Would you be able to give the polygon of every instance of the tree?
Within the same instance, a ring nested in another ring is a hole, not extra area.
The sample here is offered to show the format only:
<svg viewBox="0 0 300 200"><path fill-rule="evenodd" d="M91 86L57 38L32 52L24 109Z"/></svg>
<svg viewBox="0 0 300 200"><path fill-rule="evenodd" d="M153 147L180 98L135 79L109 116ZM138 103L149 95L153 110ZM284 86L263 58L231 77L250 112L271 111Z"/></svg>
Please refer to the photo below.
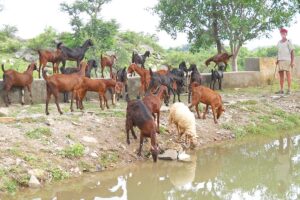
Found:
<svg viewBox="0 0 300 200"><path fill-rule="evenodd" d="M57 33L55 29L51 27L46 27L48 28L45 28L43 33L40 34L36 37L28 40L27 44L28 48L36 50L40 49L49 48L54 48L56 47L56 43L57 37L58 39Z"/></svg>
<svg viewBox="0 0 300 200"><path fill-rule="evenodd" d="M17 32L18 32L18 28L15 26L7 25L5 24L1 30L2 33L6 36L10 38L14 38L15 37Z"/></svg>
<svg viewBox="0 0 300 200"><path fill-rule="evenodd" d="M112 1L110 0L76 0L75 2L71 4L67 4L66 2L60 4L61 8L61 10L67 13L71 16L71 20L70 23L74 31L76 36L79 37L80 35L81 28L83 27L83 21L81 16L84 14L88 15L90 19L88 20L97 19L98 19L98 16L101 10L102 5L106 3Z"/></svg>
<svg viewBox="0 0 300 200"><path fill-rule="evenodd" d="M229 41L230 50L233 55L232 64L233 71L238 71L237 60L240 49L247 41L264 36L268 36L271 31L283 25L288 26L297 12L297 0L258 0L254 1L250 0L217 0L213 1L207 0L191 0L187 1L175 0L171 1L167 0L160 0L158 4L154 7L154 11L161 19L159 27L175 37L178 32L186 32L191 43L191 51L197 51L202 47L208 47L213 44L217 44L218 52L223 48L221 42Z"/></svg>
<svg viewBox="0 0 300 200"><path fill-rule="evenodd" d="M70 4L64 3L61 4L61 10L68 13L71 17L70 23L74 31L75 41L70 39L67 34L61 35L70 43L81 43L87 38L91 38L94 42L94 53L97 53L97 51L106 50L110 49L115 43L115 37L117 33L118 28L118 24L114 20L106 22L100 19L99 16L101 9L102 5L111 1L112 0L76 0L75 2ZM83 18L87 19L85 23Z"/></svg>

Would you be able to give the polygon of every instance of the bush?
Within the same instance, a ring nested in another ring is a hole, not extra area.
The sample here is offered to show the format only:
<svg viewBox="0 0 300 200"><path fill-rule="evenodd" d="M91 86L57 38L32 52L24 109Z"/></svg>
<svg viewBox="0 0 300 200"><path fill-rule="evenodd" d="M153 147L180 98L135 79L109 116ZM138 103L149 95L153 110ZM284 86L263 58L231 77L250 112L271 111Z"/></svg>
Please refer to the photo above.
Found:
<svg viewBox="0 0 300 200"><path fill-rule="evenodd" d="M73 145L69 147L68 147L61 151L63 152L59 153L64 157L73 158L80 157L84 155L84 146L81 144L78 143Z"/></svg>

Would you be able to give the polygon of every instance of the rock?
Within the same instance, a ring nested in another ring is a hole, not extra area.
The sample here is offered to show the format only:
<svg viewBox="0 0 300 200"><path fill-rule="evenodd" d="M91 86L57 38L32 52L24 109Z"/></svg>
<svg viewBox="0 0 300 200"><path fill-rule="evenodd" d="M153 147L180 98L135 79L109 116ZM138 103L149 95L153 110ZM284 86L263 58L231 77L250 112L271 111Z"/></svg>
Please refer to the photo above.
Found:
<svg viewBox="0 0 300 200"><path fill-rule="evenodd" d="M0 123L9 123L17 121L16 120L16 118L12 117L0 117Z"/></svg>
<svg viewBox="0 0 300 200"><path fill-rule="evenodd" d="M82 126L80 124L72 121L72 124L76 126Z"/></svg>
<svg viewBox="0 0 300 200"><path fill-rule="evenodd" d="M93 158L98 158L98 156L96 152L92 152L91 154L90 152L90 156Z"/></svg>
<svg viewBox="0 0 300 200"><path fill-rule="evenodd" d="M282 96L275 95L273 96L270 97L274 100L277 100L281 98L282 98Z"/></svg>
<svg viewBox="0 0 300 200"><path fill-rule="evenodd" d="M46 172L44 170L40 169L30 169L32 170L28 170L28 173L29 175L37 177L39 180L44 180L46 177Z"/></svg>
<svg viewBox="0 0 300 200"><path fill-rule="evenodd" d="M185 151L181 152L178 154L178 159L179 161L190 162L191 160L191 156L185 153Z"/></svg>
<svg viewBox="0 0 300 200"><path fill-rule="evenodd" d="M0 142L5 142L6 140L6 138L4 137L0 137Z"/></svg>
<svg viewBox="0 0 300 200"><path fill-rule="evenodd" d="M158 158L162 160L177 160L178 155L177 151L172 149L170 149L166 150L163 154L158 155Z"/></svg>
<svg viewBox="0 0 300 200"><path fill-rule="evenodd" d="M29 187L33 188L37 188L41 186L41 185L39 181L36 177L37 176L31 175L28 185L29 185Z"/></svg>
<svg viewBox="0 0 300 200"><path fill-rule="evenodd" d="M81 139L85 142L90 143L97 143L98 142L96 138L87 136L85 136Z"/></svg>
<svg viewBox="0 0 300 200"><path fill-rule="evenodd" d="M96 171L98 172L102 171L102 166L98 164L96 166Z"/></svg>
<svg viewBox="0 0 300 200"><path fill-rule="evenodd" d="M79 167L74 167L76 168L72 168L69 170L73 173L77 174L81 174L81 169L80 171Z"/></svg>
<svg viewBox="0 0 300 200"><path fill-rule="evenodd" d="M16 165L20 165L23 161L22 159L18 158L16 158Z"/></svg>

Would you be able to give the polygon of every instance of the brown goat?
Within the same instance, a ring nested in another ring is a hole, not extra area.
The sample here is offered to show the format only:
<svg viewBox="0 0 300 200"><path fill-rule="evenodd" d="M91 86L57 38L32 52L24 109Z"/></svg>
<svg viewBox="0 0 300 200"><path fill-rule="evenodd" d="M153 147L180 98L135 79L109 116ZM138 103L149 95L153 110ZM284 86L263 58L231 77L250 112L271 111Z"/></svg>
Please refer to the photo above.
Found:
<svg viewBox="0 0 300 200"><path fill-rule="evenodd" d="M126 126L127 142L128 146L130 144L129 135L129 131L130 129L133 136L135 140L137 137L134 131L133 127L137 126L140 130L140 144L138 152L138 155L141 156L141 153L144 140L144 137L150 137L151 139L151 152L153 160L155 163L157 160L158 152L159 150L157 142L156 125L150 112L145 105L141 100L132 100L128 102L127 106L126 121Z"/></svg>
<svg viewBox="0 0 300 200"><path fill-rule="evenodd" d="M110 69L110 77L112 77L112 68L116 62L117 58L116 55L107 56L103 56L102 53L100 59L101 68L102 78L104 78L104 76L103 72L105 67L109 67Z"/></svg>
<svg viewBox="0 0 300 200"><path fill-rule="evenodd" d="M217 125L217 120L225 110L224 109L222 103L222 99L220 95L216 92L204 86L199 85L199 83L195 82L194 81L191 85L192 89L192 102L189 108L195 107L198 117L200 120L200 115L199 113L198 106L200 102L206 105L205 111L204 111L203 115L203 119L206 119L206 115L208 111L208 107L211 106L212 111L214 119L214 121Z"/></svg>
<svg viewBox="0 0 300 200"><path fill-rule="evenodd" d="M143 101L144 103L152 114L155 120L156 116L154 115L157 114L157 132L160 133L159 127L160 109L160 108L162 104L162 100L165 99L169 99L168 94L168 88L165 86L161 85L156 95L155 95L151 93L143 98Z"/></svg>
<svg viewBox="0 0 300 200"><path fill-rule="evenodd" d="M32 97L31 89L31 85L33 80L33 71L38 69L35 63L31 63L27 68L27 70L25 72L21 73L11 69L9 70L5 70L4 68L4 64L0 65L2 66L3 76L4 85L3 88L5 90L4 99L6 106L7 106L12 103L11 102L9 98L8 93L11 89L13 87L21 87L22 89L22 97L21 104L24 105L24 88L27 87L28 91L29 91L31 104L33 104ZM6 101L5 99L6 96Z"/></svg>
<svg viewBox="0 0 300 200"><path fill-rule="evenodd" d="M226 67L227 69L229 59L234 55L230 54L229 54L225 52L226 53L221 53L211 57L205 61L205 65L207 66L210 65L210 62L214 62L216 67L217 64L218 66L218 64L223 62L225 65L225 70L223 71L226 71Z"/></svg>
<svg viewBox="0 0 300 200"><path fill-rule="evenodd" d="M140 83L141 83L139 91L139 97L146 92L147 89L150 83L150 74L149 70L147 70L138 66L137 64L133 63L128 67L127 73L132 74L133 72L137 72L139 74L140 78Z"/></svg>
<svg viewBox="0 0 300 200"><path fill-rule="evenodd" d="M59 49L62 44L63 43L59 43L57 46L57 48L55 51L45 50L38 50L39 58L39 67L38 71L39 75L39 78L41 78L40 73L41 67L42 65L42 70L43 70L48 62L51 62L53 66L53 73L59 73L58 67L61 61L62 62L64 60L64 56L60 49Z"/></svg>
<svg viewBox="0 0 300 200"><path fill-rule="evenodd" d="M96 92L97 92L99 96L100 106L102 110L104 109L102 101L102 97L104 101L104 107L106 104L107 109L109 109L109 107L107 101L106 95L105 95L107 90L115 88L116 84L116 81L111 79L92 79L85 77L84 77L79 85L76 86L75 91L75 96L76 100L77 108L83 109L83 105L82 102L85 96L87 91ZM112 97L112 104L114 104L114 97Z"/></svg>
<svg viewBox="0 0 300 200"><path fill-rule="evenodd" d="M124 87L124 83L119 81L117 83L116 81L115 92L117 97L117 101L119 101L120 97L123 98L121 97L123 92Z"/></svg>
<svg viewBox="0 0 300 200"><path fill-rule="evenodd" d="M55 74L51 76L47 76L46 72L43 69L43 78L45 79L46 83L47 90L46 107L46 115L49 115L48 106L52 94L53 94L55 98L55 102L59 113L62 114L62 112L59 106L58 97L59 93L70 92L72 92L72 94L70 110L73 111L73 107L74 91L75 87L82 82L82 79L85 75L85 70L87 66L87 62L81 62L80 65L80 71L76 73L70 74Z"/></svg>

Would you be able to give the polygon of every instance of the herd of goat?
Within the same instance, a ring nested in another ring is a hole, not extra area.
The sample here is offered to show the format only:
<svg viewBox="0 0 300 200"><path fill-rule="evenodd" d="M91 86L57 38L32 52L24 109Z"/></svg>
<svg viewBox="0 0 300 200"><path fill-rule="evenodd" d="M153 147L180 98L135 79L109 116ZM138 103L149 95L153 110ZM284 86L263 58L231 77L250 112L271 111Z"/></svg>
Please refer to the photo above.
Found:
<svg viewBox="0 0 300 200"><path fill-rule="evenodd" d="M7 106L11 103L8 93L12 87L22 87L22 99L21 103L24 104L24 89L28 88L31 104L32 100L31 85L33 81L33 71L37 69L40 75L42 69L42 76L46 83L46 88L47 92L45 113L49 115L48 107L51 96L54 96L58 112L62 114L59 104L58 98L60 93L64 93L64 101L68 101L67 92L71 93L71 103L70 108L73 112L73 102L75 99L77 109L84 109L83 102L87 92L95 92L99 94L100 107L109 109L108 101L106 97L106 92L109 91L112 96L112 104L114 104L114 98L116 94L118 101L125 90L127 104L126 117L126 125L127 143L130 144L129 135L129 131L131 131L133 138L138 139L133 129L136 125L140 130L140 145L138 153L140 156L145 136L151 138L151 153L154 161L156 162L159 149L157 142L156 135L159 131L160 109L163 102L168 106L171 92L173 95L173 103L170 108L169 119L169 124L175 124L180 137L185 134L185 143L192 148L197 144L196 140L197 136L196 132L195 115L189 110L194 106L198 117L201 118L198 108L199 103L204 103L206 107L202 117L204 120L210 105L215 124L224 110L221 97L218 93L214 91L214 86L217 81L219 82L219 90L221 88L223 73L226 69L228 60L232 56L226 53L218 54L208 59L205 63L208 66L212 61L216 64L212 73L211 89L202 85L202 78L195 64L191 64L188 69L184 61L180 63L178 68L168 67L168 69L155 71L149 70L145 68L146 59L150 56L150 52L146 51L143 55L134 52L132 55L132 62L127 69L126 67L114 73L112 69L116 65L117 58L115 55L107 56L100 55L100 61L102 78L104 78L103 72L106 66L110 68L110 79L91 79L92 68L96 70L98 66L95 60L82 61L86 52L93 44L91 40L87 40L82 46L75 48L70 48L66 47L61 43L57 44L57 48L53 51L47 50L38 50L39 58L39 67L34 63L30 64L25 72L20 73L12 69L6 70L3 63L2 66L4 86L4 101ZM136 72L140 77L140 86L138 96L136 100L130 100L128 93L127 79L129 74L135 74ZM186 86L188 86L188 106L180 102L180 95ZM53 63L53 75L49 76L45 68L48 62ZM76 61L78 67L66 67L65 65L67 60ZM62 65L60 69L61 73L58 72L60 62ZM175 102L177 96L179 102Z"/></svg>

